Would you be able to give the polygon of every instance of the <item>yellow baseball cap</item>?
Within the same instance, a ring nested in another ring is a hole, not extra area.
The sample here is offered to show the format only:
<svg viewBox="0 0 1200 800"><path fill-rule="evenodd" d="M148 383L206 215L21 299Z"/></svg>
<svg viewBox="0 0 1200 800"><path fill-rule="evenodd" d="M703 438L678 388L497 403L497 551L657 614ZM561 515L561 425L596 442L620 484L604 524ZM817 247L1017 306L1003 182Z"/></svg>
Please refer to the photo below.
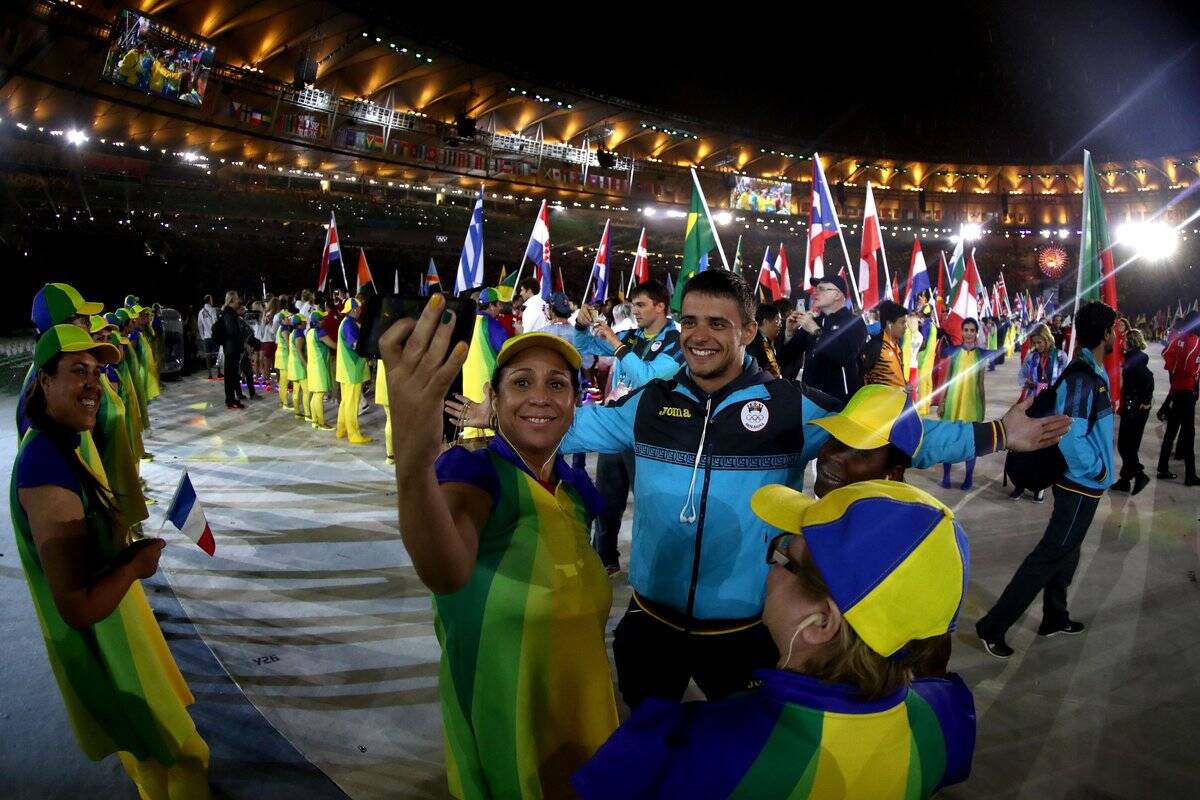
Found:
<svg viewBox="0 0 1200 800"><path fill-rule="evenodd" d="M860 450L869 450L892 444L910 457L915 455L923 440L923 425L906 391L898 387L876 384L871 384L861 388L853 395L839 414L813 420L813 424L826 430L837 440L850 447Z"/></svg>
<svg viewBox="0 0 1200 800"><path fill-rule="evenodd" d="M872 650L889 658L913 639L925 639L953 630L964 597L968 573L968 548L966 536L949 508L920 489L898 481L876 480L852 483L832 491L816 501L791 488L776 484L761 487L751 498L751 507L761 519L784 532L802 534L811 557L847 622Z"/></svg>
<svg viewBox="0 0 1200 800"><path fill-rule="evenodd" d="M97 333L106 329L111 329L116 330L117 326L102 315L92 315L89 317L90 331L92 334Z"/></svg>
<svg viewBox="0 0 1200 800"><path fill-rule="evenodd" d="M60 324L52 327L40 336L35 346L34 367L38 370L59 353L91 351L101 364L115 364L120 360L121 354L113 344L95 342L88 333L76 325L68 324Z"/></svg>
<svg viewBox="0 0 1200 800"><path fill-rule="evenodd" d="M359 303L356 298L351 297L346 300L341 309L341 314L347 314L359 308Z"/></svg>
<svg viewBox="0 0 1200 800"><path fill-rule="evenodd" d="M532 332L513 337L504 342L496 359L496 369L500 369L518 354L531 348L540 347L548 348L560 354L572 369L577 370L581 367L581 356L575 347L560 337L542 332Z"/></svg>

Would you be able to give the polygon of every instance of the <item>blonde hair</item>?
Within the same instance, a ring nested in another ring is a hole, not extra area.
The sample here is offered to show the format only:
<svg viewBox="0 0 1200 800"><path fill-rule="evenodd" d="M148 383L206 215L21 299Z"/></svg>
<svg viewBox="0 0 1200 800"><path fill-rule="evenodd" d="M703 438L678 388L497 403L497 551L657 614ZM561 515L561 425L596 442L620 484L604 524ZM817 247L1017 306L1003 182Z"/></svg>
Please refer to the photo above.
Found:
<svg viewBox="0 0 1200 800"><path fill-rule="evenodd" d="M226 293L224 305L223 307L228 307L232 305L234 300L238 299L238 294L236 290L231 290Z"/></svg>
<svg viewBox="0 0 1200 800"><path fill-rule="evenodd" d="M1144 350L1146 347L1145 337L1141 330L1135 327L1130 327L1128 331L1126 340L1132 350Z"/></svg>
<svg viewBox="0 0 1200 800"><path fill-rule="evenodd" d="M1051 347L1055 347L1055 340L1052 332L1048 325L1044 323L1039 323L1031 330L1027 337L1031 340L1036 337L1040 337L1047 340Z"/></svg>

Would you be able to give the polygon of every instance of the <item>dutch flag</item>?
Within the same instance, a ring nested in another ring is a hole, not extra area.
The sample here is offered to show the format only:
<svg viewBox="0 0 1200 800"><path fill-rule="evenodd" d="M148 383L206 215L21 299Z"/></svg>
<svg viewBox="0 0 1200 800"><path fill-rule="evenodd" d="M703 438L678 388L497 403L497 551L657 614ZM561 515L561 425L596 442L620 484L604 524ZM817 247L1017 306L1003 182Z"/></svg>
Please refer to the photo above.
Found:
<svg viewBox="0 0 1200 800"><path fill-rule="evenodd" d="M192 540L203 550L211 556L215 555L215 541L204 514L203 510L186 470L183 473L167 512L167 519L186 536Z"/></svg>

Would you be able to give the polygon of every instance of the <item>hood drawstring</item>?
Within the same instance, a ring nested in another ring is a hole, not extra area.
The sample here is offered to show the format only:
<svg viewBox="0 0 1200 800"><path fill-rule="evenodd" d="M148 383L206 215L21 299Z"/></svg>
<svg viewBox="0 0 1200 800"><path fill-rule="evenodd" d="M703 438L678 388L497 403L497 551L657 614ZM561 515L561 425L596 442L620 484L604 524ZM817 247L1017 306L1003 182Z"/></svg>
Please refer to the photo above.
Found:
<svg viewBox="0 0 1200 800"><path fill-rule="evenodd" d="M696 522L698 517L694 496L699 467L705 445L707 429L710 418L712 400L710 396L706 401L705 418L701 438L696 454L686 502L679 514L679 521L683 524L692 524Z"/></svg>

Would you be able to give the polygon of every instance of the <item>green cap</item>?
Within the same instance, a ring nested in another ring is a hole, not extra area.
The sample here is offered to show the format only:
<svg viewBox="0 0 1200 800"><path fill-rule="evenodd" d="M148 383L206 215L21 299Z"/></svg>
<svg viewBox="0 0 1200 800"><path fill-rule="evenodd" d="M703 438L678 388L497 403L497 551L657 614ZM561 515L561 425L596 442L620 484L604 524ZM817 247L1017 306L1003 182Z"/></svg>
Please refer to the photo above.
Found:
<svg viewBox="0 0 1200 800"><path fill-rule="evenodd" d="M56 325L64 323L73 316L101 314L103 310L103 304L85 301L76 289L66 283L47 283L34 297L31 314L31 320L40 334Z"/></svg>
<svg viewBox="0 0 1200 800"><path fill-rule="evenodd" d="M117 326L108 320L106 316L96 315L89 316L90 332L94 334L108 328L115 329Z"/></svg>
<svg viewBox="0 0 1200 800"><path fill-rule="evenodd" d="M120 351L111 344L95 342L88 333L77 326L68 324L59 324L52 327L40 336L36 344L34 361L35 369L39 369L59 353L91 351L101 364L114 364L120 360Z"/></svg>

